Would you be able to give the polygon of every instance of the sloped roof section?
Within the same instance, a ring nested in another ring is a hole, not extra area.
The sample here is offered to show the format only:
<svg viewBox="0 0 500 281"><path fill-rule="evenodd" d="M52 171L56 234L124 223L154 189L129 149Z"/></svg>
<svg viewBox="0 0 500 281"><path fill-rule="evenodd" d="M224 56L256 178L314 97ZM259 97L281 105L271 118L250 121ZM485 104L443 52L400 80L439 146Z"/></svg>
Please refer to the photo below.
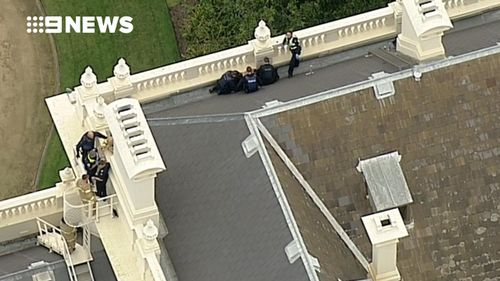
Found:
<svg viewBox="0 0 500 281"><path fill-rule="evenodd" d="M410 218L414 219L408 230L410 236L401 239L398 248L398 268L403 278L408 281L435 280L492 280L500 276L500 244L498 240L500 212L500 124L500 55L496 54L456 64L424 73L420 82L415 81L412 77L394 81L396 92L394 96L380 101L374 98L371 88L324 100L262 118L263 122L270 132L366 257L371 257L371 247L359 217L374 212L367 199L363 175L356 170L359 159L365 159L397 150L402 156L401 163L414 203L409 205Z"/></svg>
<svg viewBox="0 0 500 281"><path fill-rule="evenodd" d="M285 165L271 146L267 142L266 147L281 184L291 208L307 249L310 254L319 260L320 266L320 271L318 275L321 281L356 280L366 278L367 273L351 252L325 217L320 210Z"/></svg>
<svg viewBox="0 0 500 281"><path fill-rule="evenodd" d="M299 259L291 265L285 253L285 248L293 239L263 164L258 153L247 159L240 144L250 135L244 119L227 121L208 122L205 117L203 124L193 124L190 120L150 122L155 137L169 167L169 172L160 174L157 179L156 195L158 206L165 220L169 233L165 238L165 243L179 279L183 281L225 281L244 280L302 281L309 280L303 262Z"/></svg>

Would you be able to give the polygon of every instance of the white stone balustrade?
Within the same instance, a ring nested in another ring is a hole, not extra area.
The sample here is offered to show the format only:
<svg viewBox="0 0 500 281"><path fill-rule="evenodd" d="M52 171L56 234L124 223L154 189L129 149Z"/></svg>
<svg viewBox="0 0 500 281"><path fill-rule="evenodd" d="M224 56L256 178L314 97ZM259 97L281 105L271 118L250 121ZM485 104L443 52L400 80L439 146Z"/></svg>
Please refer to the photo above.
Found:
<svg viewBox="0 0 500 281"><path fill-rule="evenodd" d="M235 70L244 71L247 65L253 65L254 58L253 49L251 45L246 45L227 50L162 67L132 75L130 78L136 93L131 96L143 102L146 101L154 100L168 95L190 90L211 84L221 76L225 72L229 70Z"/></svg>
<svg viewBox="0 0 500 281"><path fill-rule="evenodd" d="M0 227L2 235L0 235L0 242L6 241L36 232L36 225L34 221L36 217L45 217L60 214L62 214L62 199L57 188L52 188L36 192L6 200L0 201Z"/></svg>
<svg viewBox="0 0 500 281"><path fill-rule="evenodd" d="M331 53L337 52L357 46L396 36L397 32L394 16L394 10L390 7L384 8L357 15L331 22L294 32L301 42L302 48L302 58L309 58L316 57ZM282 46L284 35L280 35L271 39L274 45L275 51L274 63L279 65L288 63L290 56L287 49Z"/></svg>
<svg viewBox="0 0 500 281"><path fill-rule="evenodd" d="M109 103L117 98L130 96L142 102L149 102L212 84L227 70L235 70L244 71L247 65L256 67L256 62L260 62L263 56L269 56L274 65L283 65L288 63L291 54L282 45L283 35L268 38L265 22L261 21L256 29L255 34L256 39L250 40L248 44L219 52L130 75L130 68L121 59L115 67L114 76L92 88ZM338 52L358 46L397 36L401 30L402 2L398 0L387 7L305 29L294 32L301 42L303 51L302 58L308 59ZM437 0L442 2L452 20L468 17L482 12L500 7L500 0ZM76 89L85 87L80 86Z"/></svg>
<svg viewBox="0 0 500 281"><path fill-rule="evenodd" d="M442 0L443 4L447 11L449 16L453 20L455 20L463 18L472 16L486 11L492 9L500 7L500 1L496 0Z"/></svg>

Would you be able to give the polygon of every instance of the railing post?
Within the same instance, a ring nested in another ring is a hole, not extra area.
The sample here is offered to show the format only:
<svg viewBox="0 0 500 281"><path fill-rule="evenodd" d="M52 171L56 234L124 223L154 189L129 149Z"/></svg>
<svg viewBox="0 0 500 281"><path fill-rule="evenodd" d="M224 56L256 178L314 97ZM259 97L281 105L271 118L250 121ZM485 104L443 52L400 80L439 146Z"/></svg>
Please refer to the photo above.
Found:
<svg viewBox="0 0 500 281"><path fill-rule="evenodd" d="M113 208L114 202L114 197L111 197L110 200L110 209L111 217L114 218Z"/></svg>
<svg viewBox="0 0 500 281"><path fill-rule="evenodd" d="M95 207L95 221L98 222L99 222L99 208L100 210L98 202L96 200Z"/></svg>

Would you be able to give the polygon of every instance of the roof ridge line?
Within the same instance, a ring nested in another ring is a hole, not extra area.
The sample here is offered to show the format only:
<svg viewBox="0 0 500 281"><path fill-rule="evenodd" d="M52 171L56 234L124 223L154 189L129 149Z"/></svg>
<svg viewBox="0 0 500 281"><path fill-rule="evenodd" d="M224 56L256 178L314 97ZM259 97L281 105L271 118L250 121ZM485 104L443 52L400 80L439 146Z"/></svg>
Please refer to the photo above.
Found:
<svg viewBox="0 0 500 281"><path fill-rule="evenodd" d="M258 150L262 164L263 164L272 186L276 197L282 210L286 223L291 233L293 239L298 242L298 244L300 251L300 256L310 281L320 281L312 261L311 256L308 252L290 206L287 199L273 165L265 147L263 140L253 116L247 113L245 115L245 119L250 133L256 137L258 144Z"/></svg>
<svg viewBox="0 0 500 281"><path fill-rule="evenodd" d="M259 130L264 136L289 170L316 205L335 230L339 236L366 271L368 272L369 263L365 257L343 229L342 227L324 204L320 198L305 179L300 172L291 161L267 129L257 117L257 126Z"/></svg>

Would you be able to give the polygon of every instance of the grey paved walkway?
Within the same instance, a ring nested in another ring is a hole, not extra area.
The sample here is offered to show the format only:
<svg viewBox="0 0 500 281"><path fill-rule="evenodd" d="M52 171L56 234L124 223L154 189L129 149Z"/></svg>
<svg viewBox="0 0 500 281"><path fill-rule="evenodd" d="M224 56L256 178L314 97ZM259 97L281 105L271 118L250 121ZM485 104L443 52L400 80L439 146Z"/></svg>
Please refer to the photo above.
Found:
<svg viewBox="0 0 500 281"><path fill-rule="evenodd" d="M285 78L281 79L273 85L267 86L252 94L243 94L242 92L230 95L220 96L215 95L203 100L195 102L178 107L148 115L148 117L162 117L198 115L243 112L259 108L265 104L265 102L277 99L281 101L286 101L309 95L333 88L365 80L369 77L371 73L382 71L391 72L395 72L396 68L373 56L366 57L361 57L339 63L329 67L315 70L313 75L298 74L291 79ZM298 70L307 71L309 68L309 61L304 61ZM279 75L287 77L284 72Z"/></svg>

